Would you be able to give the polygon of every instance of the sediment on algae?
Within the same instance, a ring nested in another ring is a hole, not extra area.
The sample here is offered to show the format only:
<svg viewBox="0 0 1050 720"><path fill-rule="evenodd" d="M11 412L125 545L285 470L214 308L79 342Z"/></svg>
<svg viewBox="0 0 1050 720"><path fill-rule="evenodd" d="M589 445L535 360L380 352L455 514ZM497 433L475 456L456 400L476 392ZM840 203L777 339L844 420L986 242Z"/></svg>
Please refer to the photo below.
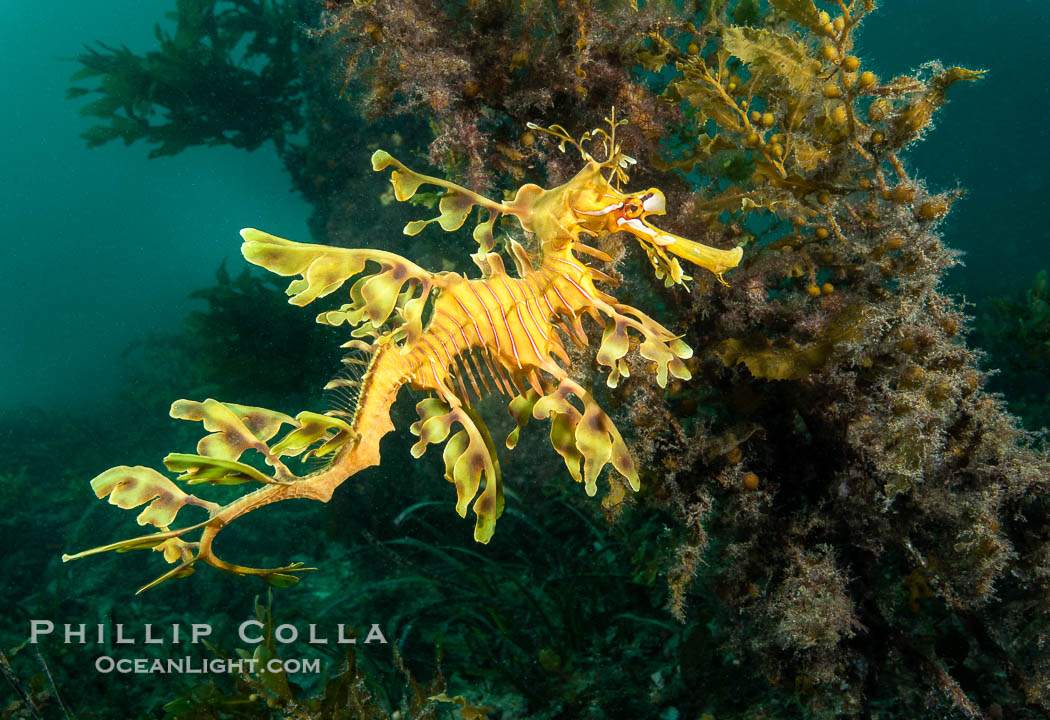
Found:
<svg viewBox="0 0 1050 720"><path fill-rule="evenodd" d="M959 259L938 232L958 193L931 190L900 153L923 137L947 96L981 73L931 62L908 76L878 77L853 50L855 31L875 3L709 2L683 9L672 3L525 3L444 4L330 2L320 24L329 62L345 67L348 96L376 121L405 111L432 120L431 136L401 140L426 153L441 173L477 190L568 179L568 160L524 123L560 122L576 133L594 128L610 105L631 121L623 134L625 150L641 160L634 180L667 192L668 230L721 247L742 244L745 258L725 288L698 276L689 290L665 290L644 278L648 267L614 237L600 241L619 262L602 269L623 279L629 292L666 304L660 319L687 329L684 340L699 351L689 365L694 378L661 392L627 378L608 398L635 427L628 439L642 469L642 493L628 513L658 511L669 517L664 568L671 614L690 624L704 611L721 652L762 673L772 696L814 714L866 714L881 706L921 716L1041 715L1050 705L1045 637L1048 617L1047 458L998 398L988 393L978 353L966 343L968 320L958 301L939 290L940 277ZM346 221L360 215L360 200L316 173L311 180L327 234L348 233ZM317 133L298 157L333 158L329 178L343 172L332 134ZM324 108L345 106L326 98L307 108L308 126L321 128ZM691 678L700 672L683 651L677 671ZM682 707L710 710L680 687ZM568 104L579 112L571 119L551 115Z"/></svg>

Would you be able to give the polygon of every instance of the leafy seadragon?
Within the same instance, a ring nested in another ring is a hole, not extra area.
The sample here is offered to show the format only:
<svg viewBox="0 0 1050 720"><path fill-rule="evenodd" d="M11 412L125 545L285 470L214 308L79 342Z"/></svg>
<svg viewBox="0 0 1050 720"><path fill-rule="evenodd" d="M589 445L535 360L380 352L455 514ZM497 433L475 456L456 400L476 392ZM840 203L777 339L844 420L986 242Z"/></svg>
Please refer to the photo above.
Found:
<svg viewBox="0 0 1050 720"><path fill-rule="evenodd" d="M483 276L472 280L453 272L432 273L395 254L373 249L345 249L288 241L254 229L241 230L245 259L282 276L297 276L287 290L292 304L303 306L338 290L351 278L362 275L349 289L349 303L317 317L322 324L352 326L348 363L364 369L358 376L334 379L329 387L354 393L350 411L302 412L295 418L270 410L215 401L175 401L172 417L202 421L209 434L199 441L196 454L169 454L163 464L189 485L259 483L259 488L225 505L197 498L152 468L119 466L102 473L90 483L97 496L128 510L146 504L136 521L158 527L158 532L62 557L65 561L109 550L156 549L175 567L140 590L192 573L198 561L240 575L258 575L279 586L293 583L303 564L261 570L227 563L216 556L212 545L218 532L241 516L265 505L297 497L327 502L340 484L360 471L380 463L379 440L393 428L389 409L405 384L430 395L418 403L412 455L419 458L430 444L447 440L443 454L447 479L456 485L458 514L464 517L473 500L476 541L489 542L504 505L496 447L471 401L495 392L511 397L508 410L518 425L505 441L511 449L530 418L550 420L550 440L574 478L593 496L600 471L610 463L634 490L639 489L637 469L618 430L585 387L570 377L571 361L563 342L588 343L580 318L585 314L605 327L596 361L609 369L607 384L612 387L630 372L623 358L637 335L637 351L655 365L658 385L665 386L669 374L687 380L691 348L651 318L596 288L596 282L614 284L611 278L577 259L578 252L609 261L605 252L584 244L580 237L625 231L637 237L659 276L669 285L687 280L675 255L721 276L740 261L742 249L719 250L658 230L646 218L665 213L665 196L655 188L631 194L619 190L633 161L615 141L616 119L576 141L560 126L531 126L577 148L586 164L572 180L549 191L531 183L520 188L511 201L496 202L445 180L416 173L380 149L371 157L374 171L394 168L390 177L397 200L409 200L423 184L443 189L437 218L409 223L403 232L413 236L435 221L446 231L458 230L476 205L487 215L472 231L480 251L472 256ZM501 215L513 216L539 243L532 256L514 239L507 242L517 275L508 274L500 254L494 252L493 226ZM204 508L208 519L179 529L170 529L179 510L188 504ZM322 468L301 477L294 474L281 458L324 459ZM271 471L265 472L239 460L249 449L260 454ZM623 481L610 478L612 500L618 501L626 491ZM605 160L595 160L583 143L600 141ZM183 539L200 530L198 541Z"/></svg>

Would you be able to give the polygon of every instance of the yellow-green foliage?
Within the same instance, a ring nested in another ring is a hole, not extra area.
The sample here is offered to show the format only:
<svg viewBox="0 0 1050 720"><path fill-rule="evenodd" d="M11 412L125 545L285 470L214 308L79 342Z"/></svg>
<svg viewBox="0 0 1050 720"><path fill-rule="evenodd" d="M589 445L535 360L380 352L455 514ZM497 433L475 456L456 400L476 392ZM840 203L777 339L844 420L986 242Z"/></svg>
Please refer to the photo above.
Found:
<svg viewBox="0 0 1050 720"><path fill-rule="evenodd" d="M816 342L800 345L791 339L775 342L761 335L756 335L741 339L730 338L719 344L716 353L727 367L743 362L754 377L770 380L801 379L823 366L829 359L837 343L856 338L859 333L858 327L861 316L859 309L854 308L839 313Z"/></svg>
<svg viewBox="0 0 1050 720"><path fill-rule="evenodd" d="M833 19L810 0L775 0L765 28L731 24L718 10L724 3L714 2L704 28L705 47L698 38L683 51L663 35L654 33L640 61L654 70L671 63L678 72L663 95L669 102L684 103L696 133L694 142L660 164L664 169L725 168L732 184L705 194L693 204L696 217L715 231L748 227L753 215L772 216L791 230L776 242L763 244L745 256L745 266L770 253L784 252L783 277L800 279L805 285L788 285L827 305L826 319L803 338L772 340L763 335L725 338L717 352L727 366L743 362L754 376L771 380L800 379L827 362L837 345L855 338L864 315L858 306L818 298L834 294L834 286L818 281L820 275L848 277L859 268L851 258L859 251L875 261L901 246L879 246L842 227L883 233L903 211L913 223L937 222L948 211L954 194L931 195L908 176L896 153L923 133L952 83L979 78L982 72L930 63L915 75L884 79L865 69L852 52L857 24L875 7L871 0L841 5L842 15ZM806 29L799 34L787 20Z"/></svg>
<svg viewBox="0 0 1050 720"><path fill-rule="evenodd" d="M441 693L427 699L439 702L459 705L459 714L462 720L486 720L490 709L483 706L476 706L470 703L464 696L460 695L450 697L445 693Z"/></svg>

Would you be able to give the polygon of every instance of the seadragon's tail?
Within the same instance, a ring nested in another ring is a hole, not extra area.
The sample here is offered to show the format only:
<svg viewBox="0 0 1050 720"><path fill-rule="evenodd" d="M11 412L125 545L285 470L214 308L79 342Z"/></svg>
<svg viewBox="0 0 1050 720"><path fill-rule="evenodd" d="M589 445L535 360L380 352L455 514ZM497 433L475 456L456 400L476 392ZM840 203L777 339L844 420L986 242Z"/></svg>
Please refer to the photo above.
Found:
<svg viewBox="0 0 1050 720"><path fill-rule="evenodd" d="M118 466L104 472L90 482L96 496L127 510L145 506L136 519L139 525L153 525L157 532L63 556L64 562L107 551L157 550L175 567L140 589L139 593L172 578L191 575L199 562L239 575L255 575L281 587L298 582L295 573L310 570L299 563L265 570L228 563L217 556L213 547L215 536L233 521L254 510L282 500L304 498L327 502L340 484L361 470L379 464L379 439L393 428L388 413L400 387L400 379L378 370L385 355L396 351L397 341L419 334L423 306L429 294L433 275L395 254L372 250L351 250L291 242L246 228L242 252L248 260L284 276L297 276L288 289L291 304L303 305L337 290L351 277L362 275L350 290L351 302L337 311L323 313L317 320L334 326L346 322L366 329L343 346L365 352L364 371L354 382L360 384L351 413L346 418L305 411L294 417L276 411L208 399L202 402L179 400L172 404L171 417L202 422L208 434L198 442L196 454L170 453L163 461L164 467L186 486L257 484L254 490L223 506L189 493L165 475L147 466ZM173 528L177 515L187 506L200 507L208 517L185 527ZM301 476L288 467L287 460L323 460L322 468ZM380 266L378 272L364 272L371 264ZM243 462L254 454L257 463ZM371 330L372 342L362 340Z"/></svg>

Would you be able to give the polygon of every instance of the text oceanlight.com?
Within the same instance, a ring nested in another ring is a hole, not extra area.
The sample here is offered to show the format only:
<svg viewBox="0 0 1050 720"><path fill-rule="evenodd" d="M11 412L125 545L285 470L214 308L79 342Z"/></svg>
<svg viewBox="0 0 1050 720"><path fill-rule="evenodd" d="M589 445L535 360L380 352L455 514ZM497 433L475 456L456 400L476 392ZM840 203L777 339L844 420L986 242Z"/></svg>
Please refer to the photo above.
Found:
<svg viewBox="0 0 1050 720"><path fill-rule="evenodd" d="M203 659L190 657L162 659L138 658L134 659L122 658L118 659L104 655L97 658L94 665L98 673L143 674L220 674L225 673L254 674L264 670L273 674L278 672L317 674L321 672L320 659L287 659L271 658L264 663L257 658L224 659L220 658Z"/></svg>

